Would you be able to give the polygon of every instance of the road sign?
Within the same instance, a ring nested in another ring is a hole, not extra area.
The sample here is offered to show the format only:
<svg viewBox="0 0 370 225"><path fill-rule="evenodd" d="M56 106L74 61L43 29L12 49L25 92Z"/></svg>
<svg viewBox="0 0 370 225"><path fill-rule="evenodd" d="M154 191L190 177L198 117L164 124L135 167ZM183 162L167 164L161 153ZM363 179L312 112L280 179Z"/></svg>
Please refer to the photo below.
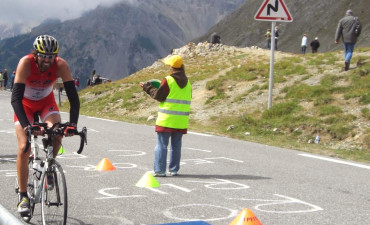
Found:
<svg viewBox="0 0 370 225"><path fill-rule="evenodd" d="M292 22L293 20L292 16L290 14L288 9L285 4L283 0L265 0L265 1L261 6L257 12L255 16L255 20L270 21L288 22Z"/></svg>

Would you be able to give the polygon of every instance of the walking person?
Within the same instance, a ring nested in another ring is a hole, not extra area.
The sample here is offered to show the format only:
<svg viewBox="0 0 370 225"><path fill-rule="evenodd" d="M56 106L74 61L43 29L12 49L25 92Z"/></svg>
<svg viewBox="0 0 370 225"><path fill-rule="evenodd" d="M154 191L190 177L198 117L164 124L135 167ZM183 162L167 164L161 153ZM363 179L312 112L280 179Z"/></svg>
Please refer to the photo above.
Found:
<svg viewBox="0 0 370 225"><path fill-rule="evenodd" d="M171 67L171 74L163 79L157 90L149 81L145 83L141 82L140 85L144 91L150 95L155 100L159 101L158 117L157 117L155 130L157 133L157 143L154 152L154 176L161 177L166 177L167 147L171 138L171 143L169 161L169 174L173 176L177 175L180 168L181 151L182 143L182 136L187 133L187 129L189 120L190 106L192 95L192 87L186 75L182 58L178 55L173 56L165 59L163 62Z"/></svg>
<svg viewBox="0 0 370 225"><path fill-rule="evenodd" d="M348 9L346 12L345 17L344 17L339 21L336 32L335 37L335 44L338 44L338 42L341 37L344 44L344 53L345 63L344 70L349 71L350 61L352 57L355 44L361 32L362 27L360 22L358 18L354 16L352 10Z"/></svg>
<svg viewBox="0 0 370 225"><path fill-rule="evenodd" d="M8 81L8 78L7 69L4 69L3 74L3 80L4 86L4 90L6 90Z"/></svg>
<svg viewBox="0 0 370 225"><path fill-rule="evenodd" d="M306 53L307 43L308 39L306 34L304 34L302 38L301 45L301 50L302 54L305 54Z"/></svg>
<svg viewBox="0 0 370 225"><path fill-rule="evenodd" d="M1 70L0 73L0 90L3 90L3 74Z"/></svg>
<svg viewBox="0 0 370 225"><path fill-rule="evenodd" d="M310 44L312 51L312 53L317 53L318 49L320 46L320 44L318 40L318 37L315 37L315 38Z"/></svg>

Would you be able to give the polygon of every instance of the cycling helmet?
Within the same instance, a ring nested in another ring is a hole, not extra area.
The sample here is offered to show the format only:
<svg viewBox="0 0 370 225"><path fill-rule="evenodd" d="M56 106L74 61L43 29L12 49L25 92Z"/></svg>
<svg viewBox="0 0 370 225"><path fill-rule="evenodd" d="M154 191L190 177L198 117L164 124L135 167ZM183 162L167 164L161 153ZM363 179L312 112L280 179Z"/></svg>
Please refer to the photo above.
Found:
<svg viewBox="0 0 370 225"><path fill-rule="evenodd" d="M58 54L59 49L59 45L57 40L53 37L49 35L39 35L35 40L33 44L35 50L40 53L47 54Z"/></svg>

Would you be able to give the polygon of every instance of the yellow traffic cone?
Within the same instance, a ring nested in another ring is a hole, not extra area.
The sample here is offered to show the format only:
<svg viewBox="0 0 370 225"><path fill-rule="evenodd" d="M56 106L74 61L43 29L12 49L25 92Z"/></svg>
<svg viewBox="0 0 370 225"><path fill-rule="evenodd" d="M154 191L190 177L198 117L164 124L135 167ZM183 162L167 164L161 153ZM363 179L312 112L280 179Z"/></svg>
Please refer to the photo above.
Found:
<svg viewBox="0 0 370 225"><path fill-rule="evenodd" d="M148 172L144 174L141 179L137 182L136 186L139 187L148 187L152 188L154 187L158 187L160 186L159 182L155 179L151 172Z"/></svg>

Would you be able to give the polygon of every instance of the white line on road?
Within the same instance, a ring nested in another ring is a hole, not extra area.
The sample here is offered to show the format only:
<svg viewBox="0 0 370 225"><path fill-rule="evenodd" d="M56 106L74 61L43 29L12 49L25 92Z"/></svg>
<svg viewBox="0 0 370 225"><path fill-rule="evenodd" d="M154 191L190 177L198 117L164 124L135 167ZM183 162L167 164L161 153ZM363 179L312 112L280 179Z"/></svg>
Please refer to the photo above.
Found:
<svg viewBox="0 0 370 225"><path fill-rule="evenodd" d="M348 162L335 159L334 159L318 156L306 154L297 154L299 155L307 157L314 158L318 159L332 162L342 164L348 165L356 167L358 167L366 169L370 169L370 166L368 166L360 164Z"/></svg>

